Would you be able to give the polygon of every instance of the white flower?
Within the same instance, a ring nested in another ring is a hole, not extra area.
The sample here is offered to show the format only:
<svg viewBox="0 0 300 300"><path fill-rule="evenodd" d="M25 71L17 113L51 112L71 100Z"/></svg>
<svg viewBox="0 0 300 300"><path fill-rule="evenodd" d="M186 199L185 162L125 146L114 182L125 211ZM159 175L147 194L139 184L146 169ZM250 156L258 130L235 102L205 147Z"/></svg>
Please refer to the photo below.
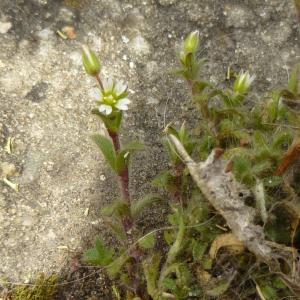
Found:
<svg viewBox="0 0 300 300"><path fill-rule="evenodd" d="M115 82L110 78L102 80L103 90L94 89L89 92L90 96L96 100L96 102L99 106L98 108L100 113L107 115L110 115L113 111L117 111L128 110L128 106L131 102L127 97L127 86L123 83L119 81Z"/></svg>
<svg viewBox="0 0 300 300"><path fill-rule="evenodd" d="M132 102L127 98L125 98L120 100L115 104L115 108L116 107L120 110L128 110L128 105Z"/></svg>
<svg viewBox="0 0 300 300"><path fill-rule="evenodd" d="M102 93L101 92L98 88L94 88L89 91L89 96L95 100L99 100L102 96Z"/></svg>
<svg viewBox="0 0 300 300"><path fill-rule="evenodd" d="M247 71L245 72L241 71L237 77L237 79L235 80L233 88L234 92L242 94L246 94L248 91L248 90L255 78L255 76L250 76L249 72Z"/></svg>
<svg viewBox="0 0 300 300"><path fill-rule="evenodd" d="M126 93L127 87L127 86L121 82L119 81L120 82L116 82L114 89L117 96L119 96L123 94L125 91Z"/></svg>
<svg viewBox="0 0 300 300"><path fill-rule="evenodd" d="M99 112L104 113L106 115L107 115L111 114L112 110L112 106L104 104L101 104L99 107Z"/></svg>
<svg viewBox="0 0 300 300"><path fill-rule="evenodd" d="M114 83L112 79L113 78L106 78L108 79L104 79L102 82L104 90L105 91L111 91L113 88Z"/></svg>

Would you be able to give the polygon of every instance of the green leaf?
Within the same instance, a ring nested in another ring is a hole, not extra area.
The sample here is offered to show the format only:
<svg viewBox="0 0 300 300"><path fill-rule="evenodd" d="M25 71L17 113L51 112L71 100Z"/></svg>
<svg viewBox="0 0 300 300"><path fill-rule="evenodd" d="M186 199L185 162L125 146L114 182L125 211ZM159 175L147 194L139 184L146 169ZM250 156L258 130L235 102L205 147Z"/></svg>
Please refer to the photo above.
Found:
<svg viewBox="0 0 300 300"><path fill-rule="evenodd" d="M292 143L293 139L293 133L290 131L285 129L285 130L276 134L275 135L273 139L272 146L273 149L276 150L280 149L281 150L282 148L287 149L290 144Z"/></svg>
<svg viewBox="0 0 300 300"><path fill-rule="evenodd" d="M169 126L165 129L165 133L169 135L174 135L182 144L188 153L191 154L195 146L196 142L193 140L188 132L185 127L185 123L183 123L179 130L177 130L171 126ZM173 143L172 143L167 139L163 142L166 147L169 154L171 160L174 165L177 165L182 163L180 157L177 152L177 151L174 147Z"/></svg>
<svg viewBox="0 0 300 300"><path fill-rule="evenodd" d="M145 249L150 249L154 247L155 245L156 240L156 236L155 232L154 232L147 234L139 239L139 246Z"/></svg>
<svg viewBox="0 0 300 300"><path fill-rule="evenodd" d="M168 190L172 190L175 188L176 188L174 176L169 172L171 171L167 171L165 172L164 172L155 177L152 181L152 183L154 186Z"/></svg>
<svg viewBox="0 0 300 300"><path fill-rule="evenodd" d="M109 115L107 116L101 113L100 113L98 109L94 109L92 110L92 114L93 114L100 118L103 122L108 130L114 133L118 133L119 131L122 119L122 112L120 111L114 111Z"/></svg>
<svg viewBox="0 0 300 300"><path fill-rule="evenodd" d="M131 152L144 150L145 146L141 142L137 141L131 141L131 142L122 146L122 150L123 148L126 152L127 151Z"/></svg>
<svg viewBox="0 0 300 300"><path fill-rule="evenodd" d="M272 122L270 123L276 122L283 113L283 111L282 111L284 108L281 103L281 93L277 91L275 91L271 93L271 99L268 101L267 106L267 118L268 122Z"/></svg>
<svg viewBox="0 0 300 300"><path fill-rule="evenodd" d="M116 163L116 156L113 144L111 140L103 136L98 134L96 134L92 135L92 139L100 149L102 153L106 160L114 171L116 171L115 165Z"/></svg>
<svg viewBox="0 0 300 300"><path fill-rule="evenodd" d="M199 149L200 160L205 160L211 152L214 147L216 147L217 143L217 142L216 138L209 134L202 137Z"/></svg>
<svg viewBox="0 0 300 300"><path fill-rule="evenodd" d="M168 245L170 246L174 241L175 240L174 233L173 231L164 231L164 238Z"/></svg>
<svg viewBox="0 0 300 300"><path fill-rule="evenodd" d="M283 183L283 178L279 176L270 176L272 177L264 178L263 180L264 186L269 187L275 187Z"/></svg>
<svg viewBox="0 0 300 300"><path fill-rule="evenodd" d="M103 242L99 239L97 239L95 244L95 248L90 249L85 252L84 255L84 260L94 265L106 266L112 262L114 254L114 251L105 247Z"/></svg>
<svg viewBox="0 0 300 300"><path fill-rule="evenodd" d="M157 288L157 283L159 272L159 268L161 259L161 255L156 253L143 262L143 268L146 279L147 285L147 291L150 296L154 299L159 299L160 293Z"/></svg>
<svg viewBox="0 0 300 300"><path fill-rule="evenodd" d="M212 88L213 86L210 82L204 81L198 81L194 83L194 92L197 93L201 93L208 87Z"/></svg>
<svg viewBox="0 0 300 300"><path fill-rule="evenodd" d="M202 265L204 270L210 270L212 268L213 260L207 256L206 256L204 257L203 257L202 261Z"/></svg>
<svg viewBox="0 0 300 300"><path fill-rule="evenodd" d="M300 79L300 64L298 64L293 70L290 77L288 84L288 90L291 92L295 95L297 95L298 91L298 87Z"/></svg>
<svg viewBox="0 0 300 300"><path fill-rule="evenodd" d="M228 283L224 283L212 289L205 292L208 296L215 297L221 296L223 294L227 291L230 285L230 282L226 282Z"/></svg>
<svg viewBox="0 0 300 300"><path fill-rule="evenodd" d="M107 266L107 270L110 277L113 278L118 274L123 266L123 265L131 258L125 253L119 256L119 257L115 259Z"/></svg>
<svg viewBox="0 0 300 300"><path fill-rule="evenodd" d="M202 258L207 248L207 244L205 243L201 243L195 240L193 240L193 245L192 249L193 259L195 262L200 261L201 261Z"/></svg>
<svg viewBox="0 0 300 300"><path fill-rule="evenodd" d="M266 300L272 300L277 299L277 294L275 289L268 285L264 285L266 286L261 286L260 288L262 293Z"/></svg>
<svg viewBox="0 0 300 300"><path fill-rule="evenodd" d="M275 276L275 277L272 281L272 285L278 289L282 289L286 288L286 286L284 282L279 276Z"/></svg>
<svg viewBox="0 0 300 300"><path fill-rule="evenodd" d="M114 219L111 217L104 217L104 222L119 240L120 241L122 242L127 241L127 236L122 223L121 224L121 220Z"/></svg>
<svg viewBox="0 0 300 300"><path fill-rule="evenodd" d="M165 278L162 282L163 286L168 290L173 291L175 291L177 287L176 284L176 280L169 278Z"/></svg>
<svg viewBox="0 0 300 300"><path fill-rule="evenodd" d="M179 208L179 210L177 210L176 215L178 220L179 226L175 242L173 244L169 250L168 255L167 253L166 265L173 263L173 262L181 250L183 245L183 241L185 232L185 226L183 218L182 213Z"/></svg>
<svg viewBox="0 0 300 300"><path fill-rule="evenodd" d="M116 158L115 169L117 173L117 174L121 176L122 174L128 166L130 157L130 151L125 150L121 150L117 155Z"/></svg>
<svg viewBox="0 0 300 300"><path fill-rule="evenodd" d="M131 213L133 217L133 218L137 218L143 211L143 210L147 208L153 204L159 201L161 201L161 198L156 195L152 194L148 194L150 195L147 195L135 202L131 204Z"/></svg>
<svg viewBox="0 0 300 300"><path fill-rule="evenodd" d="M241 156L235 156L233 160L234 164L233 165L233 172L236 178L241 182L249 186L253 186L255 183L255 178L252 173L251 163L250 161L247 157Z"/></svg>
<svg viewBox="0 0 300 300"><path fill-rule="evenodd" d="M252 167L252 171L255 176L259 176L261 173L265 173L266 171L270 171L272 169L272 165L270 161L264 161L262 162L257 164Z"/></svg>
<svg viewBox="0 0 300 300"><path fill-rule="evenodd" d="M115 216L119 218L123 218L121 217L130 215L130 211L128 203L124 201L114 201L113 203L105 206L101 211L103 215L108 216Z"/></svg>

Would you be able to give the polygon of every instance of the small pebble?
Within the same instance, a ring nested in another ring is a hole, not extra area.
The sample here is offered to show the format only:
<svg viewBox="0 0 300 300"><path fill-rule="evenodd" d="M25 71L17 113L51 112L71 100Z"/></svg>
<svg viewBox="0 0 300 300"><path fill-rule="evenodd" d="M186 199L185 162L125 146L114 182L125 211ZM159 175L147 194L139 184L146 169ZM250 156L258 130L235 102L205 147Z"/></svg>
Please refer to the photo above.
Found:
<svg viewBox="0 0 300 300"><path fill-rule="evenodd" d="M2 34L6 34L11 28L12 27L12 23L10 22L0 22L0 33Z"/></svg>

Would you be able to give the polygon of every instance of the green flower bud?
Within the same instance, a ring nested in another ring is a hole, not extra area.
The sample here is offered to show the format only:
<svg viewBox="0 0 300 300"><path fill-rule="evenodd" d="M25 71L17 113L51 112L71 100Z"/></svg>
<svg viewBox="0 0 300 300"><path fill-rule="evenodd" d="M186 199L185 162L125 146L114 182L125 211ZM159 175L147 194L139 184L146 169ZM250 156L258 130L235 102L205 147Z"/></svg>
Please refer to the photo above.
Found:
<svg viewBox="0 0 300 300"><path fill-rule="evenodd" d="M186 54L191 53L195 53L198 49L200 42L199 35L199 31L197 30L192 32L187 36L187 37L184 42L184 44L183 49Z"/></svg>
<svg viewBox="0 0 300 300"><path fill-rule="evenodd" d="M92 76L95 76L99 74L101 67L100 61L99 60L96 56L95 54L88 46L84 45L85 46L82 46L83 51L82 54L82 59L84 67L87 73Z"/></svg>
<svg viewBox="0 0 300 300"><path fill-rule="evenodd" d="M237 77L234 83L233 87L233 91L236 93L242 94L246 94L255 78L255 76L250 76L249 72L248 71L246 72L241 71Z"/></svg>

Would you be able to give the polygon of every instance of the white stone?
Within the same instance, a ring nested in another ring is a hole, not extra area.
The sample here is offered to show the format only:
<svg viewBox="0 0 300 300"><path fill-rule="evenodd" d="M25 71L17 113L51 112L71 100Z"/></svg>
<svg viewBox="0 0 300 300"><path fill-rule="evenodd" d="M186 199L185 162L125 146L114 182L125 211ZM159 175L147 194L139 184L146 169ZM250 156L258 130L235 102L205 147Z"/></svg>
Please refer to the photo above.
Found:
<svg viewBox="0 0 300 300"><path fill-rule="evenodd" d="M48 40L51 35L53 35L53 32L49 29L51 28L45 28L41 30L42 31L37 32L37 36L41 39L44 40Z"/></svg>
<svg viewBox="0 0 300 300"><path fill-rule="evenodd" d="M127 44L128 42L129 44L129 38L125 36L122 36L121 38L123 43Z"/></svg>
<svg viewBox="0 0 300 300"><path fill-rule="evenodd" d="M139 55L146 55L150 53L150 46L148 42L143 36L139 35L132 40L131 45L130 45L133 51L134 52Z"/></svg>
<svg viewBox="0 0 300 300"><path fill-rule="evenodd" d="M12 26L12 23L10 22L0 22L0 33L2 34L6 34Z"/></svg>

